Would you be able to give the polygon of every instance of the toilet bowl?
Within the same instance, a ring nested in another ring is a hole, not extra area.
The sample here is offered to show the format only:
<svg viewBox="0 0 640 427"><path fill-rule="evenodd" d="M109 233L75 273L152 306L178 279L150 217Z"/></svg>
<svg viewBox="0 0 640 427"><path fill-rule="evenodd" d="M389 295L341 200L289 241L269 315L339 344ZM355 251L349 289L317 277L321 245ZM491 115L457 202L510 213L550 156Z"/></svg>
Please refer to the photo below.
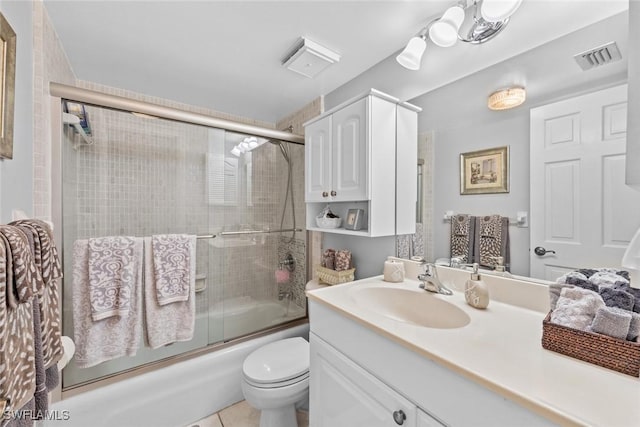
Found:
<svg viewBox="0 0 640 427"><path fill-rule="evenodd" d="M253 407L261 411L260 422L260 427L298 427L295 408L296 403L308 399L309 375L309 343L301 337L295 337L270 343L252 352L245 360L243 364L243 370L242 391L247 402Z"/></svg>

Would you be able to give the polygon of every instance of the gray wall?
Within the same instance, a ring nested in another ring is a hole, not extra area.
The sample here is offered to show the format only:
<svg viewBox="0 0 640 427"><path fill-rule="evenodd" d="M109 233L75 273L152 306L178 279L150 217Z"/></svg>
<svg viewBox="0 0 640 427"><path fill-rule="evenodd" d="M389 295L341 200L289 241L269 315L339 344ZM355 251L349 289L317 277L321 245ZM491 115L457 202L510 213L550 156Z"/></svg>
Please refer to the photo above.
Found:
<svg viewBox="0 0 640 427"><path fill-rule="evenodd" d="M332 248L338 250L350 250L352 253L352 262L356 269L355 274L355 279L360 279L382 274L384 262L388 256L395 255L395 236L388 236L375 238L359 237L328 233L324 233L323 248Z"/></svg>
<svg viewBox="0 0 640 427"><path fill-rule="evenodd" d="M0 1L0 10L3 14L17 35L16 72L14 126L13 160L0 160L0 222L7 222L11 220L11 213L13 209L21 209L31 215L33 204L33 108L33 31L32 27L33 17L33 4L29 1Z"/></svg>

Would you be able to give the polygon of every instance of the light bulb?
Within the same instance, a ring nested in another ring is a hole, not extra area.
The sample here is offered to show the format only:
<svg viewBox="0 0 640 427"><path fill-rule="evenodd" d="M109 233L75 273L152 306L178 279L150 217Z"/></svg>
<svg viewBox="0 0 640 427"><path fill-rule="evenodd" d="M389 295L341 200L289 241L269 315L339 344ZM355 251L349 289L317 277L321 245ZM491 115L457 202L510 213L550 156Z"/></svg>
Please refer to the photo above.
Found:
<svg viewBox="0 0 640 427"><path fill-rule="evenodd" d="M396 57L397 62L404 67L410 70L418 70L420 67L421 59L426 47L426 43L423 37L414 36L416 37L411 38L404 50Z"/></svg>
<svg viewBox="0 0 640 427"><path fill-rule="evenodd" d="M458 6L448 8L442 17L430 26L429 31L429 36L436 45L443 47L449 47L455 44L458 39L458 31L465 17L465 13L462 7Z"/></svg>
<svg viewBox="0 0 640 427"><path fill-rule="evenodd" d="M522 2L522 0L483 0L481 7L481 15L484 20L491 22L495 22L502 21L510 17L518 9Z"/></svg>

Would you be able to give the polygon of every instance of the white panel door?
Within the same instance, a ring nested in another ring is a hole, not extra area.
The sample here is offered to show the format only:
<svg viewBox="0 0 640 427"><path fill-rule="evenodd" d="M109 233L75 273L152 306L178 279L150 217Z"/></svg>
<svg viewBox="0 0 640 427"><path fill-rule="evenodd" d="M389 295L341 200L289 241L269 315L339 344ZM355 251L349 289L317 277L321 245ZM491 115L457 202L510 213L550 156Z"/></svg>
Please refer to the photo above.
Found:
<svg viewBox="0 0 640 427"><path fill-rule="evenodd" d="M333 176L333 186L330 194L333 201L348 201L367 200L367 171L368 167L366 146L368 138L366 124L367 104L367 97L332 114L333 128L332 138L333 148L332 164Z"/></svg>
<svg viewBox="0 0 640 427"><path fill-rule="evenodd" d="M400 425L404 427L416 427L416 406L312 333L310 339L311 350L310 371L310 425L314 427L352 427L356 426L377 427L388 427Z"/></svg>
<svg viewBox="0 0 640 427"><path fill-rule="evenodd" d="M331 182L331 156L332 152L331 148L331 115L308 125L305 129L305 202L315 202L328 200L332 185Z"/></svg>
<svg viewBox="0 0 640 427"><path fill-rule="evenodd" d="M575 268L606 266L619 267L625 249L640 223L640 194L625 186L626 103L627 91L626 84L536 108L531 110L530 169L531 240L530 257L531 276L551 280Z"/></svg>

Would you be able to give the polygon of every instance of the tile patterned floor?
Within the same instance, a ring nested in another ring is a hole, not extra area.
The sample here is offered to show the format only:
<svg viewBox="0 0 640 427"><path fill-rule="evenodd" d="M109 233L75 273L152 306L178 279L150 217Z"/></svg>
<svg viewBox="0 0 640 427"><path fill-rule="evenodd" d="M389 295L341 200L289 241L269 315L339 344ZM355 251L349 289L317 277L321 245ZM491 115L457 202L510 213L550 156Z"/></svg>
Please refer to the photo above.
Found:
<svg viewBox="0 0 640 427"><path fill-rule="evenodd" d="M245 401L242 401L224 409L217 413L196 422L188 427L258 427L260 412L252 407ZM308 413L303 411L298 411L297 416L299 427L308 427Z"/></svg>

